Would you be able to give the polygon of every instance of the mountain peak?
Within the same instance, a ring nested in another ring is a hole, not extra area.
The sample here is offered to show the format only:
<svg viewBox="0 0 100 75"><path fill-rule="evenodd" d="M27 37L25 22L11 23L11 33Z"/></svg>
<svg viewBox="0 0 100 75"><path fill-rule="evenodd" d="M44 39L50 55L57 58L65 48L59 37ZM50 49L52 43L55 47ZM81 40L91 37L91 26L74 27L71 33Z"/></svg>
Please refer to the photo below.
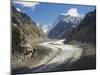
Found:
<svg viewBox="0 0 100 75"><path fill-rule="evenodd" d="M65 33L70 31L78 25L79 25L79 24L84 17L80 16L79 15L75 16L68 14L61 14L56 20L53 24L51 29L49 30L48 35L49 38L61 38L61 39L65 37L66 35L67 37L67 33Z"/></svg>

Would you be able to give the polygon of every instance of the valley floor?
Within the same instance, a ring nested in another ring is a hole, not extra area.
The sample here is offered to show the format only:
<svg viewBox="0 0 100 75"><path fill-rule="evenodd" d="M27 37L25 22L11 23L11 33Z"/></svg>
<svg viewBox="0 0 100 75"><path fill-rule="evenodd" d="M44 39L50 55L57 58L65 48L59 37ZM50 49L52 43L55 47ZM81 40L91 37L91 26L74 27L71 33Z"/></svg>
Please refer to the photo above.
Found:
<svg viewBox="0 0 100 75"><path fill-rule="evenodd" d="M79 46L73 45L63 44L63 41L65 40L55 40L57 41L53 41L41 43L38 45L45 47L51 48L53 50L50 56L46 56L43 60L42 59L40 63L41 65L34 68L33 67L33 66L29 67L31 68L22 68L14 70L15 71L17 72L15 73L36 73L47 72L60 71L73 70L82 69L81 65L82 66L84 67L84 62L84 61L88 63L86 63L85 62L85 66L86 66L84 69L87 67L87 69L89 68L88 65L92 63L93 64L93 68L91 64L90 66L92 70L93 69L95 68L95 56L86 57L82 57L82 59L80 59L83 52L83 48L77 47ZM89 59L91 62L91 63L89 62L88 64ZM92 57L94 58L92 61ZM74 63L75 61L75 65ZM24 71L22 70L24 69ZM92 62L93 60L93 63ZM87 64L87 66L86 65Z"/></svg>

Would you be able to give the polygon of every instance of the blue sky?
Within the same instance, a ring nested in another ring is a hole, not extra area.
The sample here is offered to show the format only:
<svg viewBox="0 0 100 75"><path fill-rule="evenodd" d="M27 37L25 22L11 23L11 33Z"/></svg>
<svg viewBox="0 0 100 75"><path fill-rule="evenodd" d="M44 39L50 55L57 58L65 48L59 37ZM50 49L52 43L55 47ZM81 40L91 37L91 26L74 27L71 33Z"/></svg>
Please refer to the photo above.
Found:
<svg viewBox="0 0 100 75"><path fill-rule="evenodd" d="M70 14L71 13L70 9L74 9L73 13L74 12L75 14L75 11L77 15L78 14L84 15L89 12L94 10L95 8L95 6L91 6L85 5L86 6L82 5L78 5L64 4L49 3L45 3L41 2L43 3L39 2L41 3L31 2L20 2L14 1L13 4L18 10L21 10L31 17L33 21L38 22L43 25L52 25L53 23L57 18L60 14L64 13L68 13L68 10Z"/></svg>

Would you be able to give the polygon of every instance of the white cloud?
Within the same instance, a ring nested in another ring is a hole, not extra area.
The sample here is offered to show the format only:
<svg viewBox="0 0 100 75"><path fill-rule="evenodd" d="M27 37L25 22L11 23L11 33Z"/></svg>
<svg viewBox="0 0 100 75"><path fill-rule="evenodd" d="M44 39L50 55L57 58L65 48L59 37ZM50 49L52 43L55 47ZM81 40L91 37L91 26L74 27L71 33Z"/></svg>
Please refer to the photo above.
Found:
<svg viewBox="0 0 100 75"><path fill-rule="evenodd" d="M33 7L39 4L38 2L25 2L13 1L13 3L18 4L20 4L24 7Z"/></svg>
<svg viewBox="0 0 100 75"><path fill-rule="evenodd" d="M77 16L83 16L83 15L79 13L77 8L72 8L68 9L67 13L62 13L62 15L69 15L74 17Z"/></svg>
<svg viewBox="0 0 100 75"><path fill-rule="evenodd" d="M33 12L35 10L36 6L37 5L41 4L37 2L23 2L17 1L13 1L14 4L19 4L23 6L23 7L27 7L32 8Z"/></svg>
<svg viewBox="0 0 100 75"><path fill-rule="evenodd" d="M68 10L67 15L75 16L79 16L80 15L77 9L78 8L72 8Z"/></svg>

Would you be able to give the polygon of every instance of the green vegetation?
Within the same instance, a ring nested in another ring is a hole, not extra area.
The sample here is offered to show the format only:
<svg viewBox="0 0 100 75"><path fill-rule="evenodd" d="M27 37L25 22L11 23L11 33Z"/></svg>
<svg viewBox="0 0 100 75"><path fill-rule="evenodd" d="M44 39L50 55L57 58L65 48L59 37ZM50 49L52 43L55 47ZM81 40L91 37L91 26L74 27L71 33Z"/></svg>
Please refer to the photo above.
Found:
<svg viewBox="0 0 100 75"><path fill-rule="evenodd" d="M21 42L20 33L19 29L16 27L12 26L12 52L16 51L14 50L18 51L19 50L19 46Z"/></svg>

